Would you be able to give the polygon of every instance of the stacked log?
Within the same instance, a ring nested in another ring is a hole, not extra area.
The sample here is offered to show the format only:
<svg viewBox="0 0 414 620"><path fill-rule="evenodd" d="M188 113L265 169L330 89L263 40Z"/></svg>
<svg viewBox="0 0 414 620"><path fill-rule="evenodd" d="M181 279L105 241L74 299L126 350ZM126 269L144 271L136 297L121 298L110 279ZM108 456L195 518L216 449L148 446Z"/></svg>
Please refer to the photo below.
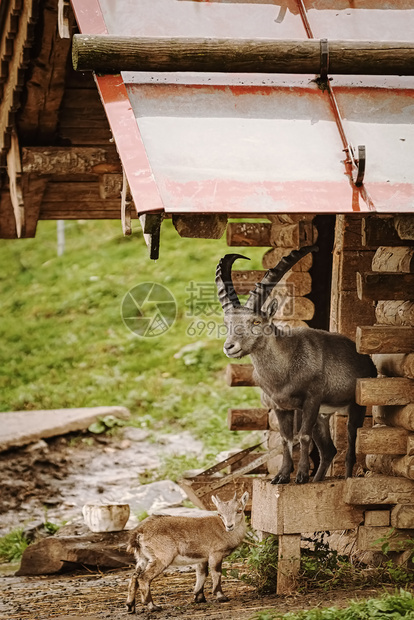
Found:
<svg viewBox="0 0 414 620"><path fill-rule="evenodd" d="M358 327L357 334L357 347L360 352L371 354L380 376L376 379L360 379L357 386L357 401L361 404L372 406L374 425L372 429L361 429L358 433L357 450L366 456L366 467L375 474L414 480L414 243L414 215L387 219L389 240L395 234L398 238L389 245L380 245L375 252L370 271L358 274L357 281L359 299L368 299L375 304L375 325ZM405 528L414 528L414 504L407 510L404 518L397 516L404 513L402 506L396 505L392 512L394 527ZM404 238L400 239L397 232L403 230ZM393 229L389 228L390 220L394 225Z"/></svg>

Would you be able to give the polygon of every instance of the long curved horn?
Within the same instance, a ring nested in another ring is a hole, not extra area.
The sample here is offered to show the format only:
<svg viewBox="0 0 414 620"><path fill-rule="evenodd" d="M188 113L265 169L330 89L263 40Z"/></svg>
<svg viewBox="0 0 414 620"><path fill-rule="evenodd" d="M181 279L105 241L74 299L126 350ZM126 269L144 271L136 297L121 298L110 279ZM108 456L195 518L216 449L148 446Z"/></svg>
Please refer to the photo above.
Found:
<svg viewBox="0 0 414 620"><path fill-rule="evenodd" d="M257 283L254 290L250 292L249 298L244 306L260 314L263 305L273 289L276 285L287 272L308 253L320 251L316 245L306 246L298 250L294 250L287 256L281 259L279 263L273 268L268 270L265 274L261 282Z"/></svg>
<svg viewBox="0 0 414 620"><path fill-rule="evenodd" d="M227 312L229 309L242 306L235 291L231 275L232 265L237 258L250 259L240 254L228 254L221 258L217 266L215 280L218 291L218 297L224 312Z"/></svg>

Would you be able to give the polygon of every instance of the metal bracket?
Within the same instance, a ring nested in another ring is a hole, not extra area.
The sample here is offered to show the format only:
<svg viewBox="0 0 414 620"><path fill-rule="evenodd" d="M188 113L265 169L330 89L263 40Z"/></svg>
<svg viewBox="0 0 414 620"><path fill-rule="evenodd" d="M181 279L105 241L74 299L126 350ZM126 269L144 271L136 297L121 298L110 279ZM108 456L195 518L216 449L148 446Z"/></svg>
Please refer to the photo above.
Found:
<svg viewBox="0 0 414 620"><path fill-rule="evenodd" d="M360 187L363 183L365 171L366 161L366 150L364 145L358 145L358 156L356 159L353 151L352 154L352 165L353 169L352 174L352 179L356 187Z"/></svg>
<svg viewBox="0 0 414 620"><path fill-rule="evenodd" d="M322 38L320 41L320 79L324 81L328 80L329 58L329 46L328 39Z"/></svg>

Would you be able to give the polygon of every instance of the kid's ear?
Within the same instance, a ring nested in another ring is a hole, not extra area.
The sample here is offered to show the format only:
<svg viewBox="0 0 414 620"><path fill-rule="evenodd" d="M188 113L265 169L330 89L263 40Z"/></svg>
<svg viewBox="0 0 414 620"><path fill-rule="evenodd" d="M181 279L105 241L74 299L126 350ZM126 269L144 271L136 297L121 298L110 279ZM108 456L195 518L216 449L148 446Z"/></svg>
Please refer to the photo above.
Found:
<svg viewBox="0 0 414 620"><path fill-rule="evenodd" d="M276 298L272 298L266 308L266 315L268 319L270 319L276 314L279 304L278 305L278 300Z"/></svg>

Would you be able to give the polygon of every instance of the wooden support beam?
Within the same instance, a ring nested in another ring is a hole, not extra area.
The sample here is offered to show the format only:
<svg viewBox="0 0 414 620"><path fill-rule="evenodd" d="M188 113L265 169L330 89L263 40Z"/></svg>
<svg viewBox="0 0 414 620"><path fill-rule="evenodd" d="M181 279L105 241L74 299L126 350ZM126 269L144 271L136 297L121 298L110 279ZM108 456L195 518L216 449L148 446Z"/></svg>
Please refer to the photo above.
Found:
<svg viewBox="0 0 414 620"><path fill-rule="evenodd" d="M397 457L389 454L368 454L366 457L366 465L368 469L378 474L402 477L414 480L414 456L410 456L406 455Z"/></svg>
<svg viewBox="0 0 414 620"><path fill-rule="evenodd" d="M106 35L74 35L72 57L75 70L84 71L88 70L105 73L117 73L121 71L198 71L258 73L302 73L319 74L321 70L321 49L319 40L237 39L170 38L166 37L158 38ZM414 44L409 42L331 40L329 44L329 74L413 75Z"/></svg>
<svg viewBox="0 0 414 620"><path fill-rule="evenodd" d="M9 183L10 195L16 222L16 230L18 239L19 238L25 235L25 211L22 187L22 171L20 154L19 143L16 131L12 130L10 138L11 139L10 148L7 154L7 170L9 178Z"/></svg>
<svg viewBox="0 0 414 620"><path fill-rule="evenodd" d="M385 527L390 527L390 510L367 510L364 514L364 526Z"/></svg>
<svg viewBox="0 0 414 620"><path fill-rule="evenodd" d="M372 261L372 271L389 272L410 273L414 272L414 247L404 246L393 247L387 246L381 246L376 251ZM365 271L365 269L360 269L360 271Z"/></svg>
<svg viewBox="0 0 414 620"><path fill-rule="evenodd" d="M173 224L178 233L181 237L190 238L221 239L226 229L227 223L227 214L210 214L200 213L198 214L173 214L172 217Z"/></svg>
<svg viewBox="0 0 414 620"><path fill-rule="evenodd" d="M390 530L389 526L383 527L372 527L362 526L358 528L357 547L358 551L382 551L382 539L386 538L389 544L389 550L394 551L400 551L402 542L412 540L413 531L402 530L394 532L390 537Z"/></svg>
<svg viewBox="0 0 414 620"><path fill-rule="evenodd" d="M400 353L410 353L414 351L414 329L410 327L374 326L366 326L362 327L357 327L356 334L356 343L358 352L368 354L385 353L389 354Z"/></svg>
<svg viewBox="0 0 414 620"><path fill-rule="evenodd" d="M264 254L262 261L263 268L267 270L275 267L280 261L283 258L290 252L296 248L290 246L286 248L277 247L269 250ZM312 266L313 262L313 253L310 252L304 256L301 260L292 267L291 272L308 272Z"/></svg>
<svg viewBox="0 0 414 620"><path fill-rule="evenodd" d="M227 227L227 245L232 247L239 246L260 247L271 246L270 238L271 228L271 223L264 223L230 222Z"/></svg>
<svg viewBox="0 0 414 620"><path fill-rule="evenodd" d="M132 233L131 219L134 208L134 203L125 171L123 171L122 181L121 198L121 219L122 229L124 236L130 236Z"/></svg>
<svg viewBox="0 0 414 620"><path fill-rule="evenodd" d="M253 379L253 364L227 364L225 377L227 385L232 387L245 386L255 386L256 384Z"/></svg>
<svg viewBox="0 0 414 620"><path fill-rule="evenodd" d="M414 529L414 504L407 504L403 505L399 504L392 508L391 513L391 527L398 529Z"/></svg>
<svg viewBox="0 0 414 620"><path fill-rule="evenodd" d="M407 439L409 431L399 428L393 428L386 426L379 426L370 429L364 428L359 428L357 434L356 451L366 455L371 454L396 455L405 455L407 451Z"/></svg>
<svg viewBox="0 0 414 620"><path fill-rule="evenodd" d="M300 569L301 534L279 535L278 559L277 580L277 595L288 595L293 593L297 588L297 580Z"/></svg>
<svg viewBox="0 0 414 620"><path fill-rule="evenodd" d="M405 405L414 402L414 380L403 378L390 378L376 378L358 379L356 389L356 399L359 404L368 406L375 405Z"/></svg>
<svg viewBox="0 0 414 620"><path fill-rule="evenodd" d="M312 288L312 282L311 275L306 272L288 272L275 287L274 291L278 296L301 297L310 293ZM266 272L261 270L233 270L232 275L233 284L237 294L247 294L254 288L256 284L262 280Z"/></svg>
<svg viewBox="0 0 414 620"><path fill-rule="evenodd" d="M378 301L378 302L375 308L375 316L378 324L382 325L405 326L410 326L414 327L414 301L390 300Z"/></svg>
<svg viewBox="0 0 414 620"><path fill-rule="evenodd" d="M69 0L58 0L58 30L60 38L65 38L70 39L70 26L69 22L70 8L70 4Z"/></svg>
<svg viewBox="0 0 414 620"><path fill-rule="evenodd" d="M122 167L115 147L85 147L72 146L68 147L22 147L22 169L23 173L32 173L38 175L79 175L91 173L92 174L117 174L122 175Z"/></svg>
<svg viewBox="0 0 414 620"><path fill-rule="evenodd" d="M359 505L386 505L414 503L414 481L404 478L398 478L389 476L377 475L361 478L349 478L345 481L343 498L346 504Z"/></svg>
<svg viewBox="0 0 414 620"><path fill-rule="evenodd" d="M398 235L401 239L410 241L414 240L414 214L396 214L394 217L394 225Z"/></svg>
<svg viewBox="0 0 414 620"><path fill-rule="evenodd" d="M163 213L150 213L138 215L145 241L148 247L149 255L152 260L157 260L159 256L160 233L161 225L163 218Z"/></svg>
<svg viewBox="0 0 414 620"><path fill-rule="evenodd" d="M414 299L414 273L391 273L369 272L367 273L357 273L357 290L359 299L374 300L397 300Z"/></svg>
<svg viewBox="0 0 414 620"><path fill-rule="evenodd" d="M230 472L232 473L236 471L240 468L248 465L257 459L259 453L252 453L248 454L238 461L230 465ZM267 474L268 472L266 463L265 463L251 470L248 475Z"/></svg>
<svg viewBox="0 0 414 620"><path fill-rule="evenodd" d="M268 409L259 408L245 409L235 409L229 408L227 421L229 430L236 431L243 431L266 430L269 428L268 415Z"/></svg>
<svg viewBox="0 0 414 620"><path fill-rule="evenodd" d="M315 226L313 226L312 221L306 220L302 220L292 224L286 224L272 223L270 235L271 243L272 245L277 247L298 249L304 246L312 245L317 242L318 232Z"/></svg>
<svg viewBox="0 0 414 620"><path fill-rule="evenodd" d="M409 431L414 431L414 403L403 406L374 406L372 410L374 422L380 424L385 424L394 427L401 427Z"/></svg>
<svg viewBox="0 0 414 620"><path fill-rule="evenodd" d="M404 377L414 379L414 353L408 354L394 354L396 355L378 354L372 356L374 363L376 366L379 374L391 377Z"/></svg>
<svg viewBox="0 0 414 620"><path fill-rule="evenodd" d="M363 522L363 511L345 503L343 498L346 481L340 480L327 479L322 482L299 485L272 485L269 480L256 478L253 482L254 501L252 511L252 525L256 530L263 531L278 535L293 534L325 530L348 529L354 528Z"/></svg>

